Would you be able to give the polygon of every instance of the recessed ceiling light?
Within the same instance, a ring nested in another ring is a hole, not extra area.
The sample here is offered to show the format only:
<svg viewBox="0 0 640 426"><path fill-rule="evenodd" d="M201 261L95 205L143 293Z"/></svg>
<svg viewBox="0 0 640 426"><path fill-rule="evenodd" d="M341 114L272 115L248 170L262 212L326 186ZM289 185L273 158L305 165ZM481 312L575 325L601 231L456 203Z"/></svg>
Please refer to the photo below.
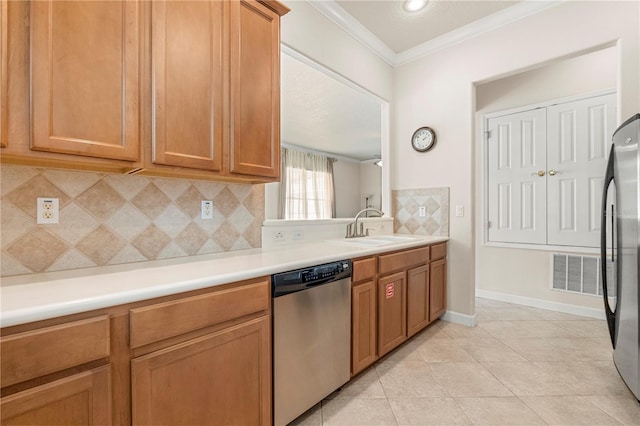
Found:
<svg viewBox="0 0 640 426"><path fill-rule="evenodd" d="M428 1L429 0L406 0L403 5L404 9L408 12L416 12L422 9L427 5Z"/></svg>

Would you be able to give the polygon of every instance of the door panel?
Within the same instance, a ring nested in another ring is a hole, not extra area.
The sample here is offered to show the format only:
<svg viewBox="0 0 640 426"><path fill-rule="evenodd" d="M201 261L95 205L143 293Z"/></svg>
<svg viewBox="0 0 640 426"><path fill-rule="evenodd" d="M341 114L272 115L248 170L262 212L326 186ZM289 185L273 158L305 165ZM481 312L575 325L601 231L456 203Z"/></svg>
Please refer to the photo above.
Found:
<svg viewBox="0 0 640 426"><path fill-rule="evenodd" d="M387 353L406 340L406 286L405 271L379 278L378 283L378 354L380 357Z"/></svg>
<svg viewBox="0 0 640 426"><path fill-rule="evenodd" d="M546 228L545 212L546 208L545 187L545 178L537 173L545 170L546 144L546 116L543 108L489 119L487 123L489 133L488 144L488 188L489 194L488 219L490 223L488 235L489 241L504 242L534 243L545 244Z"/></svg>
<svg viewBox="0 0 640 426"><path fill-rule="evenodd" d="M616 122L615 93L578 101L550 106L548 112L547 148L548 152L547 178L548 200L548 244L589 247L599 247L600 225L601 188L603 173L606 167L606 159Z"/></svg>
<svg viewBox="0 0 640 426"><path fill-rule="evenodd" d="M223 111L223 61L224 3L216 1L174 1L170 2L152 2L152 28L153 116L154 130L152 138L153 144L153 163L191 168L219 171L222 165Z"/></svg>
<svg viewBox="0 0 640 426"><path fill-rule="evenodd" d="M252 0L231 1L231 64L230 73L231 101L230 172L235 173L269 177L278 177L280 173L280 66L279 16L267 7Z"/></svg>
<svg viewBox="0 0 640 426"><path fill-rule="evenodd" d="M97 1L85 2L63 1L35 1L31 3L32 135L31 148L36 150L133 161L139 159L140 143L139 129L140 113L139 67L140 49L140 3L136 1Z"/></svg>

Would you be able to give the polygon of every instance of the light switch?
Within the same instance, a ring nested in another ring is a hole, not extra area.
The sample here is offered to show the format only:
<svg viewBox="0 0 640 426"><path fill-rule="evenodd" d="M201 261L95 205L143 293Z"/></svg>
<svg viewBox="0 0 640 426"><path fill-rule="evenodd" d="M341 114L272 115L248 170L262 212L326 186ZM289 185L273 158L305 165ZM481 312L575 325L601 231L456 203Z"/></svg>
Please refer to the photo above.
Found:
<svg viewBox="0 0 640 426"><path fill-rule="evenodd" d="M462 205L457 205L455 211L455 216L458 217L463 217L464 215L464 206Z"/></svg>

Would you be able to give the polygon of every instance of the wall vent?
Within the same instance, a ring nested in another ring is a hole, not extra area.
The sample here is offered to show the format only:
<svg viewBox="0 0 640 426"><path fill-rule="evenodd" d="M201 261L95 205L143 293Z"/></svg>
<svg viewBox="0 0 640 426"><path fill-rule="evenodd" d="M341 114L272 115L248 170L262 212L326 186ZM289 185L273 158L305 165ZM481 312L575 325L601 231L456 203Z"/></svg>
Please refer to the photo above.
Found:
<svg viewBox="0 0 640 426"><path fill-rule="evenodd" d="M568 255L554 252L552 266L552 288L556 290L600 296L602 295L602 283L600 277L601 273L600 268L600 256ZM611 297L615 297L615 289L613 277L615 269L611 261L607 261L607 276L609 295Z"/></svg>

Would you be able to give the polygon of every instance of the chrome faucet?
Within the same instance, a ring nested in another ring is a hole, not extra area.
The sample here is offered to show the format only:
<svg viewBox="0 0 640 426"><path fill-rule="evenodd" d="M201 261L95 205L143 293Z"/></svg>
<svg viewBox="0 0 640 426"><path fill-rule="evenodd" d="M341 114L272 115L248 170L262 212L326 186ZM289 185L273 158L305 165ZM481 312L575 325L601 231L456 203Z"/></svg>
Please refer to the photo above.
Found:
<svg viewBox="0 0 640 426"><path fill-rule="evenodd" d="M368 236L368 228L366 234L363 231L363 225L364 224L360 223L360 227L358 230L358 220L362 214L368 211L372 211L375 212L381 216L385 215L383 212L377 209L373 208L365 208L356 214L354 222L348 224L347 227L346 234L345 238L351 238Z"/></svg>

